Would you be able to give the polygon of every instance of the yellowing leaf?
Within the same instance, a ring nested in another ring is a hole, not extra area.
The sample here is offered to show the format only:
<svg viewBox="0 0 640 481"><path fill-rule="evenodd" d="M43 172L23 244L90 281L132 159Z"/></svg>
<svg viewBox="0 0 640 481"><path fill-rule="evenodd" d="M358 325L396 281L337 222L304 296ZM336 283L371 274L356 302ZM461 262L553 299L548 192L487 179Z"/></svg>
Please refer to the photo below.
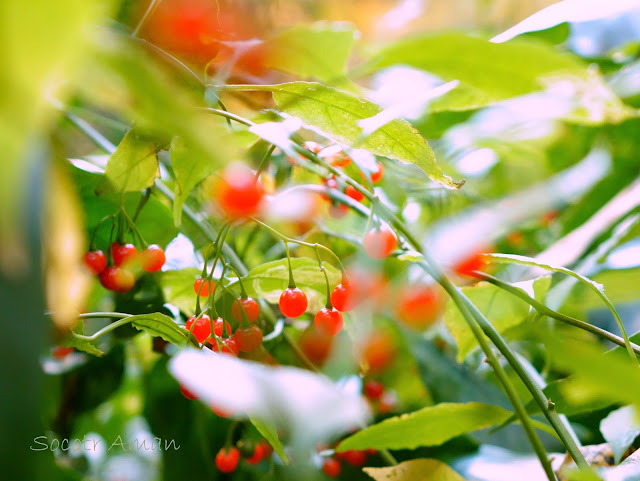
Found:
<svg viewBox="0 0 640 481"><path fill-rule="evenodd" d="M363 468L363 471L377 481L463 481L465 480L447 465L438 460L432 459L415 459L403 462L395 466L380 468Z"/></svg>

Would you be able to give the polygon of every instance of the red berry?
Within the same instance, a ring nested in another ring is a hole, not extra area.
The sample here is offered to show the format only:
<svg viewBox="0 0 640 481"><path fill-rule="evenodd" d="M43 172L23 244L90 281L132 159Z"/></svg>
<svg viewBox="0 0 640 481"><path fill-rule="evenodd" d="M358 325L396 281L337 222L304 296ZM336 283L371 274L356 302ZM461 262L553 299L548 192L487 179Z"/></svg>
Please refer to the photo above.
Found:
<svg viewBox="0 0 640 481"><path fill-rule="evenodd" d="M391 337L383 331L375 331L369 335L362 348L361 354L363 361L368 365L370 372L380 372L387 368L395 358L397 349Z"/></svg>
<svg viewBox="0 0 640 481"><path fill-rule="evenodd" d="M233 218L245 217L253 215L258 211L264 196L264 189L261 183L257 181L253 172L248 166L241 164L231 164L225 170L223 177L218 186L215 196L220 206L228 217Z"/></svg>
<svg viewBox="0 0 640 481"><path fill-rule="evenodd" d="M223 320L222 318L218 317L214 323L214 333L219 337L226 335L231 336L232 332L229 322Z"/></svg>
<svg viewBox="0 0 640 481"><path fill-rule="evenodd" d="M188 319L185 326L186 329L191 331L199 343L203 343L206 339L210 337L211 333L211 320L209 316L204 313L200 318L196 319L196 316L193 316Z"/></svg>
<svg viewBox="0 0 640 481"><path fill-rule="evenodd" d="M245 321L242 312L243 308L249 322L253 323L257 320L260 312L260 308L258 302L250 296L246 298L240 298L235 300L232 305L232 316L236 321L241 323Z"/></svg>
<svg viewBox="0 0 640 481"><path fill-rule="evenodd" d="M382 227L372 229L365 235L363 243L365 250L369 256L375 259L382 259L388 257L395 249L397 245L397 238L394 232L387 226L380 226Z"/></svg>
<svg viewBox="0 0 640 481"><path fill-rule="evenodd" d="M186 388L184 386L180 385L180 390L184 397L190 400L196 400L199 398L198 397Z"/></svg>
<svg viewBox="0 0 640 481"><path fill-rule="evenodd" d="M346 281L337 285L333 290L330 297L333 307L342 312L347 312L353 309L356 304L356 298L355 293L352 288Z"/></svg>
<svg viewBox="0 0 640 481"><path fill-rule="evenodd" d="M202 297L209 297L210 293L214 291L215 283L211 280L207 280L206 283L204 278L198 278L194 283L194 291Z"/></svg>
<svg viewBox="0 0 640 481"><path fill-rule="evenodd" d="M52 357L56 359L61 359L72 353L75 349L72 347L67 347L57 346L53 348L52 353Z"/></svg>
<svg viewBox="0 0 640 481"><path fill-rule="evenodd" d="M227 339L220 339L220 343L222 344L222 354L233 354L237 356L239 354L239 350L236 341L232 337ZM218 342L212 342L212 350L215 352L219 352Z"/></svg>
<svg viewBox="0 0 640 481"><path fill-rule="evenodd" d="M137 249L134 245L129 243L122 245L117 242L113 242L111 246L111 252L114 263L117 266L127 265L134 262L138 255Z"/></svg>
<svg viewBox="0 0 640 481"><path fill-rule="evenodd" d="M240 459L240 453L238 449L234 447L229 448L224 448L219 451L216 456L215 460L216 466L218 470L224 473L230 473L236 470L238 464Z"/></svg>
<svg viewBox="0 0 640 481"><path fill-rule="evenodd" d="M337 453L336 456L340 459L355 467L360 467L365 464L367 455L366 451L354 450L351 450L340 453Z"/></svg>
<svg viewBox="0 0 640 481"><path fill-rule="evenodd" d="M97 275L101 273L106 267L107 263L107 259L105 254L100 250L90 251L85 254L83 259L86 266L93 274Z"/></svg>
<svg viewBox="0 0 640 481"><path fill-rule="evenodd" d="M265 451L264 444L261 442L255 445L253 454L248 458L246 460L248 464L255 465L260 463L265 456L266 452Z"/></svg>
<svg viewBox="0 0 640 481"><path fill-rule="evenodd" d="M328 458L323 461L322 470L328 477L333 478L337 478L341 471L341 465L336 459L332 458Z"/></svg>
<svg viewBox="0 0 640 481"><path fill-rule="evenodd" d="M246 328L238 328L234 334L234 339L239 351L246 352L250 352L260 347L263 337L262 332L259 327L255 325L252 325Z"/></svg>
<svg viewBox="0 0 640 481"><path fill-rule="evenodd" d="M322 333L333 336L340 332L343 326L343 316L336 308L323 308L315 315L314 322L315 328Z"/></svg>
<svg viewBox="0 0 640 481"><path fill-rule="evenodd" d="M374 172L371 173L371 179L372 183L376 183L380 181L382 179L384 171L384 165L380 162L378 160L377 164L378 170Z"/></svg>
<svg viewBox="0 0 640 481"><path fill-rule="evenodd" d="M338 167L345 167L351 163L351 159L348 154L343 151L336 145L332 145L322 150L319 154L320 157L324 159L333 166Z"/></svg>
<svg viewBox="0 0 640 481"><path fill-rule="evenodd" d="M336 205L330 205L328 209L329 214L332 218L339 219L340 219L346 216L348 212L348 207L344 204L338 204Z"/></svg>
<svg viewBox="0 0 640 481"><path fill-rule="evenodd" d="M107 268L99 275L99 279L102 286L109 290L122 293L128 292L133 286L135 282L135 278L131 272L121 267L112 266Z"/></svg>
<svg viewBox="0 0 640 481"><path fill-rule="evenodd" d="M309 328L301 335L298 342L302 351L308 359L317 365L322 365L326 360L330 354L333 343L333 337L319 332L313 328Z"/></svg>
<svg viewBox="0 0 640 481"><path fill-rule="evenodd" d="M139 258L140 264L143 270L147 272L156 272L160 270L164 264L166 259L164 250L159 246L154 244L149 246L139 254Z"/></svg>
<svg viewBox="0 0 640 481"><path fill-rule="evenodd" d="M373 380L369 380L364 384L363 391L367 398L373 401L380 399L384 392L385 388L383 384L377 381Z"/></svg>
<svg viewBox="0 0 640 481"><path fill-rule="evenodd" d="M362 201L364 198L364 194L363 194L351 185L348 185L345 190L345 194L349 197L353 199L358 202Z"/></svg>
<svg viewBox="0 0 640 481"><path fill-rule="evenodd" d="M434 286L416 285L405 287L400 293L397 308L397 315L404 323L414 328L423 329L433 324L437 319L440 313L442 305L441 297L438 290Z"/></svg>
<svg viewBox="0 0 640 481"><path fill-rule="evenodd" d="M297 288L287 288L281 295L279 301L279 306L282 313L289 318L295 318L301 316L306 311L308 303L306 294L300 289L296 287Z"/></svg>
<svg viewBox="0 0 640 481"><path fill-rule="evenodd" d="M485 268L486 264L481 252L477 252L455 265L453 269L458 275L463 276L474 277L473 271L481 271Z"/></svg>
<svg viewBox="0 0 640 481"><path fill-rule="evenodd" d="M143 29L145 35L153 44L188 60L203 65L216 57L220 48L220 44L217 40L220 36L218 29L218 11L215 4L202 0L165 0L159 3L148 19Z"/></svg>

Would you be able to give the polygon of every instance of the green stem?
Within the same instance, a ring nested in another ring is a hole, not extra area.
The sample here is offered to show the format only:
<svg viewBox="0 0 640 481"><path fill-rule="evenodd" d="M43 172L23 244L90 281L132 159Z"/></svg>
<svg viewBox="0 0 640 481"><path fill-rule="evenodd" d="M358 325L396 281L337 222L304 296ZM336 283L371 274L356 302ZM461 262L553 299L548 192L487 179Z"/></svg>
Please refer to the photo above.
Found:
<svg viewBox="0 0 640 481"><path fill-rule="evenodd" d="M491 283L516 296L529 304L540 313L567 324L581 329L596 335L610 342L622 347L627 347L624 339L610 332L588 323L563 314L553 310L531 297L523 290L486 273L480 272L474 272L473 275L480 279ZM631 348L635 354L640 355L640 346L634 343L630 343Z"/></svg>
<svg viewBox="0 0 640 481"><path fill-rule="evenodd" d="M327 309L332 309L333 307L331 303L331 289L327 273L325 268L324 268L322 260L319 253L318 249L316 247L315 251L318 261L320 269L324 276L326 284L327 297L326 306Z"/></svg>
<svg viewBox="0 0 640 481"><path fill-rule="evenodd" d="M259 179L261 174L265 168L272 154L276 147L275 143L271 145L268 150L267 150L260 163L255 176L256 181Z"/></svg>
<svg viewBox="0 0 640 481"><path fill-rule="evenodd" d="M285 239L284 244L287 258L289 275L288 286L289 289L294 289L297 287L296 286L293 274L290 252L287 241Z"/></svg>

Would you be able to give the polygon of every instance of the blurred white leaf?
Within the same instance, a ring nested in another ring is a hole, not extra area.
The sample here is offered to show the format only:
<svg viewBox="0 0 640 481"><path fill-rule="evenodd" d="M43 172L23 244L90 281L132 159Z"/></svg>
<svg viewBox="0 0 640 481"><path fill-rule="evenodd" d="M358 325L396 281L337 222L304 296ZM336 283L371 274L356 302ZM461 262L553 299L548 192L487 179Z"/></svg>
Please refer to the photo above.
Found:
<svg viewBox="0 0 640 481"><path fill-rule="evenodd" d="M274 423L289 433L296 448L313 447L317 442L330 439L364 424L369 416L369 409L359 394L340 388L325 376L294 367L272 367L238 359L232 356L215 354L208 351L185 349L171 359L170 370L180 383L204 401L224 411L232 412Z"/></svg>

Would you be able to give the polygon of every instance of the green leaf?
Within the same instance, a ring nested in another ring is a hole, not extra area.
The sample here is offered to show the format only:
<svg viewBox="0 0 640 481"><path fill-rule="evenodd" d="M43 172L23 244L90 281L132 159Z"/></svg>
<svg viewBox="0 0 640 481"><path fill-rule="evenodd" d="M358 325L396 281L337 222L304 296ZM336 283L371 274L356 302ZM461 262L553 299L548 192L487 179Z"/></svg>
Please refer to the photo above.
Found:
<svg viewBox="0 0 640 481"><path fill-rule="evenodd" d="M595 401L640 405L640 371L636 362L631 362L625 355L623 348L616 348L603 355L602 349L598 344L583 342L566 338L558 339L547 336L545 340L555 366L573 374L559 383L556 387L569 404L581 406L587 404L595 405Z"/></svg>
<svg viewBox="0 0 640 481"><path fill-rule="evenodd" d="M194 267L177 270L163 271L161 284L164 297L167 302L176 306L183 312L189 316L195 314L196 296L194 289L194 282L201 275L201 270Z"/></svg>
<svg viewBox="0 0 640 481"><path fill-rule="evenodd" d="M152 336L161 338L171 343L179 345L186 344L189 332L179 326L169 317L160 313L152 313L148 314L141 314L127 318L136 329L143 330Z"/></svg>
<svg viewBox="0 0 640 481"><path fill-rule="evenodd" d="M616 464L619 463L622 457L630 447L637 436L640 435L640 422L636 409L632 406L625 406L609 413L600 423L600 430L603 436L611 447L614 454Z"/></svg>
<svg viewBox="0 0 640 481"><path fill-rule="evenodd" d="M587 64L575 56L561 52L547 44L529 39L519 39L503 44L493 43L485 39L457 32L442 33L428 33L397 41L381 49L359 72L366 74L395 65L406 65L430 72L446 81L459 80L460 86L430 104L430 111L477 109L498 101L538 91L553 83L562 81L572 83L576 89L582 91L589 84L597 85L603 90L598 90L603 102L611 107L609 114L612 120L621 120L627 114L616 98L611 93L602 80L589 73Z"/></svg>
<svg viewBox="0 0 640 481"><path fill-rule="evenodd" d="M231 89L248 90L264 90L273 92L275 102L284 112L299 118L307 124L323 132L324 135L338 142L357 148L365 149L372 153L402 162L415 164L424 170L431 179L449 188L457 188L461 186L444 174L436 162L434 153L425 139L409 122L399 119L393 120L364 138L362 129L357 122L377 115L383 111L382 107L353 94L317 83L301 82L295 82L277 85L265 86L232 86Z"/></svg>
<svg viewBox="0 0 640 481"><path fill-rule="evenodd" d="M128 132L109 159L105 172L105 176L111 183L117 192L125 192L138 191L151 186L155 178L159 175L157 153L163 147L155 140L140 134L135 129ZM99 188L100 193L106 193L107 187Z"/></svg>
<svg viewBox="0 0 640 481"><path fill-rule="evenodd" d="M277 430L274 424L270 422L265 422L252 417L249 418L251 422L265 439L268 441L284 464L285 465L289 465L289 459L285 452L277 434Z"/></svg>
<svg viewBox="0 0 640 481"><path fill-rule="evenodd" d="M364 472L377 481L464 481L464 479L447 465L436 459L413 459L394 466L381 468L363 468Z"/></svg>
<svg viewBox="0 0 640 481"><path fill-rule="evenodd" d="M520 299L492 284L481 282L471 286L464 287L462 291L470 300L481 311L500 333L523 322L529 313L530 306ZM449 302L445 311L444 317L446 325L456 341L458 349L457 361L462 362L470 352L478 346L476 338L455 303Z"/></svg>
<svg viewBox="0 0 640 481"><path fill-rule="evenodd" d="M171 146L171 162L176 177L175 198L173 205L173 216L175 225L180 227L182 218L182 208L187 197L193 188L215 170L216 166L211 157L201 155L196 151L189 149L181 138L177 137L173 139Z"/></svg>
<svg viewBox="0 0 640 481"><path fill-rule="evenodd" d="M248 294L253 297L266 299L270 303L277 304L281 294L288 286L289 272L287 258L266 263L251 270L243 280L243 284ZM315 312L322 308L326 301L326 294L327 290L324 276L319 267L318 261L310 258L291 258L292 267L297 286L304 291L308 299L307 312ZM341 281L341 274L339 270L325 261L324 266L329 279L330 286L333 287Z"/></svg>
<svg viewBox="0 0 640 481"><path fill-rule="evenodd" d="M511 413L501 407L473 402L460 404L452 403L443 403L429 407L407 414L390 418L356 433L342 441L337 448L338 452L356 449L413 449L423 446L437 446L457 436L501 423L509 417Z"/></svg>
<svg viewBox="0 0 640 481"><path fill-rule="evenodd" d="M497 263L511 263L515 264L539 267L553 272L557 272L569 275L576 279L591 289L597 294L609 309L615 318L621 334L625 341L629 355L635 361L636 357L630 346L629 339L625 329L624 324L614 306L605 293L604 286L582 275L563 267L550 265L538 262L534 259L525 256L505 254L485 254L486 257Z"/></svg>
<svg viewBox="0 0 640 481"><path fill-rule="evenodd" d="M311 78L330 83L342 80L355 38L355 32L349 24L343 23L317 23L310 26L297 26L281 32L266 42L267 56L265 63L268 67L304 78Z"/></svg>
<svg viewBox="0 0 640 481"><path fill-rule="evenodd" d="M64 340L61 344L64 347L72 347L76 349L98 357L104 356L104 352L98 349L89 341L82 339L76 338L75 336L71 335ZM82 334L84 329L77 327L72 330L78 334Z"/></svg>

